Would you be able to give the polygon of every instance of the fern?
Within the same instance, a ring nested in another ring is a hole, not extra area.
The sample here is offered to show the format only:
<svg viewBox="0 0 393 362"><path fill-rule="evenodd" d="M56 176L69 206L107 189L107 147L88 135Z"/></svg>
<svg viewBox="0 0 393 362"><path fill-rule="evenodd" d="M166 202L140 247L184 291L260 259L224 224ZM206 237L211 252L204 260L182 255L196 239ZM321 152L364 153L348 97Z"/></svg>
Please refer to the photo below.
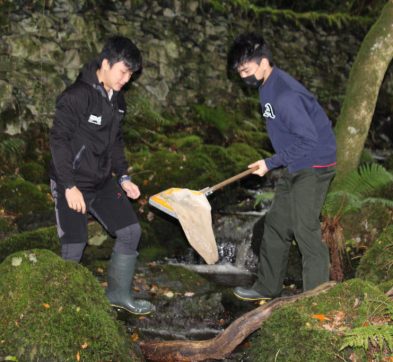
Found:
<svg viewBox="0 0 393 362"><path fill-rule="evenodd" d="M254 207L258 206L258 205L263 202L261 201L272 200L274 196L274 192L265 192L257 195L255 199Z"/></svg>
<svg viewBox="0 0 393 362"><path fill-rule="evenodd" d="M338 190L343 191L349 192L359 196L366 196L385 186L393 181L393 175L382 166L375 163L367 164L361 166L356 170L350 173L337 187Z"/></svg>
<svg viewBox="0 0 393 362"><path fill-rule="evenodd" d="M25 142L22 140L18 138L10 138L4 140L0 142L0 157L5 160L9 159L13 159L18 157L22 155L24 151L25 147Z"/></svg>
<svg viewBox="0 0 393 362"><path fill-rule="evenodd" d="M336 191L328 192L323 209L323 214L330 217L339 217L349 212L360 210L365 204L379 203L387 207L393 207L393 201L389 199L374 197L366 197L376 192L393 181L393 175L382 166L378 164L367 164L359 167L359 169L351 173L336 186Z"/></svg>
<svg viewBox="0 0 393 362"><path fill-rule="evenodd" d="M382 351L385 345L391 351L393 351L393 326L389 325L370 325L372 326L360 327L356 328L347 332L344 338L344 341L340 349L342 350L348 347L359 348L363 348L364 350L368 350L370 345L374 347L378 347Z"/></svg>

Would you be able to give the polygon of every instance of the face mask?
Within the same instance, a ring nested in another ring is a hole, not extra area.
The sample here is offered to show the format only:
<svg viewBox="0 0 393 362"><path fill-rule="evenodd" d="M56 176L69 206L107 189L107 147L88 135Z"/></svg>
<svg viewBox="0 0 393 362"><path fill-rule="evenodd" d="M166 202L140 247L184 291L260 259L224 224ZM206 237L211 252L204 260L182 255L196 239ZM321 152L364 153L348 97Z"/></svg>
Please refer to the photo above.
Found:
<svg viewBox="0 0 393 362"><path fill-rule="evenodd" d="M247 86L257 88L263 83L263 79L259 80L256 78L255 74L249 76L241 78L245 83Z"/></svg>

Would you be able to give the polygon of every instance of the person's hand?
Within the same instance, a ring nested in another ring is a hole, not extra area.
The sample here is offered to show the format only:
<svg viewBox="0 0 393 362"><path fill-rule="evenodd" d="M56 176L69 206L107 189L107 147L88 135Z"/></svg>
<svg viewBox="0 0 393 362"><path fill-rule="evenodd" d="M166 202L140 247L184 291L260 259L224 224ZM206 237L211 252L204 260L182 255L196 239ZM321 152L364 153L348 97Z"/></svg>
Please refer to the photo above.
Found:
<svg viewBox="0 0 393 362"><path fill-rule="evenodd" d="M140 191L138 186L132 182L128 180L124 181L121 184L122 189L126 192L127 196L128 197L132 199L137 199L140 195Z"/></svg>
<svg viewBox="0 0 393 362"><path fill-rule="evenodd" d="M83 214L87 213L86 212L86 205L82 194L79 189L75 186L71 188L67 188L65 191L65 197L67 201L69 207L74 210Z"/></svg>
<svg viewBox="0 0 393 362"><path fill-rule="evenodd" d="M260 176L262 176L261 177L265 175L269 170L266 165L265 161L264 160L260 160L258 161L253 163L249 165L248 164L248 168L253 168L257 166L258 166L258 169L252 173Z"/></svg>

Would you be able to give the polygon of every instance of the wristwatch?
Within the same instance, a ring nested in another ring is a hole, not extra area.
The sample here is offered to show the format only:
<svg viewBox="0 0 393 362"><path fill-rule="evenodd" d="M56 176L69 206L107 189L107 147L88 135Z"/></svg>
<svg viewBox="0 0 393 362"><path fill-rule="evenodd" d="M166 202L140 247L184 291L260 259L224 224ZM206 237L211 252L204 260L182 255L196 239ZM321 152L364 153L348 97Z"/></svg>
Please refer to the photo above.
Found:
<svg viewBox="0 0 393 362"><path fill-rule="evenodd" d="M131 177L128 175L124 175L122 176L118 179L118 183L121 185L123 182L127 181L131 181Z"/></svg>

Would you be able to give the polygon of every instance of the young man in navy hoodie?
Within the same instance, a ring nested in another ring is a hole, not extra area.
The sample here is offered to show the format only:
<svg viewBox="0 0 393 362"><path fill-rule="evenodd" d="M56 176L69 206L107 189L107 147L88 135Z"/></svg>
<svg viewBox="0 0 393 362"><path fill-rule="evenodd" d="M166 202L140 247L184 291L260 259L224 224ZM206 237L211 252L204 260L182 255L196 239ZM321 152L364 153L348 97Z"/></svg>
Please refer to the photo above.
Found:
<svg viewBox="0 0 393 362"><path fill-rule="evenodd" d="M134 299L130 289L134 273L141 230L137 217L128 199L136 199L141 195L138 186L132 182L128 173L128 166L124 153L124 145L121 129L121 125L126 109L122 89L125 84L142 69L142 59L140 51L128 38L117 36L108 40L99 56L89 64L85 65L75 82L57 98L54 122L50 134L50 143L52 156L51 171L50 175L52 194L54 198L58 232L61 243L61 252L64 259L79 262L87 242L87 212L94 216L116 240L108 270L108 286L106 293L109 300L114 307L122 308L134 314L148 314L154 310L154 306L148 301Z"/></svg>
<svg viewBox="0 0 393 362"><path fill-rule="evenodd" d="M329 280L329 255L327 246L322 241L319 217L329 185L335 174L336 154L336 144L331 122L313 95L301 84L285 72L273 64L271 52L261 36L254 33L239 35L233 43L228 55L228 66L239 74L242 80L248 85L258 89L262 113L266 123L266 128L275 153L271 157L257 161L248 167L260 167L254 173L262 177L271 170L284 167L284 174L276 184L274 201L265 219L256 283L250 288L238 287L233 291L237 297L244 300L258 300L274 298L281 294L283 281L285 275L289 250L292 239L296 240L302 255L303 277L303 290L309 290Z"/></svg>

